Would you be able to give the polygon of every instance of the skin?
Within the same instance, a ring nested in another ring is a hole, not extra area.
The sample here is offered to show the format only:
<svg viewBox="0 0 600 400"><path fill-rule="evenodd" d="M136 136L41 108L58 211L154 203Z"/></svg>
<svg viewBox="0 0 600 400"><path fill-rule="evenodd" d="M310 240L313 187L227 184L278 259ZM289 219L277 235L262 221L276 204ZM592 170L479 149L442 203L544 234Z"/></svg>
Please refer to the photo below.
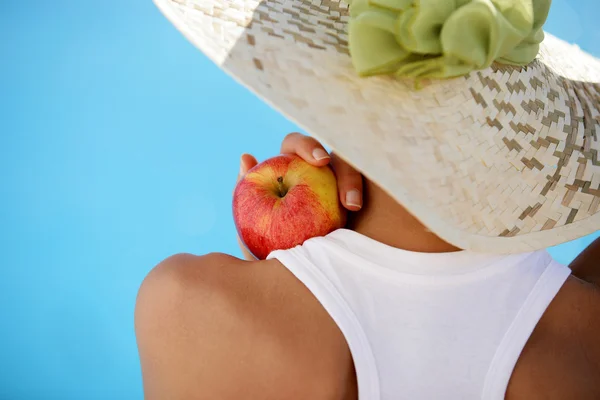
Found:
<svg viewBox="0 0 600 400"><path fill-rule="evenodd" d="M334 322L306 287L276 260L257 261L246 252L247 261L223 254L213 253L202 256L179 254L166 259L152 270L141 286L136 304L135 321L146 400L166 399L181 400L201 399L328 400L357 400L356 378L351 355L344 338ZM511 377L506 394L508 400L600 399L600 261L600 238L570 265L573 272L542 317L522 352ZM314 148L323 149L317 141L298 134L292 134L283 141L282 152L295 153L315 165L331 163L336 173L342 203L353 213L348 225L351 229L391 246L413 251L430 252L448 252L460 250L430 232L383 191L334 155L317 161L312 155ZM243 155L241 162L241 175L257 163L253 156ZM348 204L345 193L354 189L359 190L361 197L357 205Z"/></svg>

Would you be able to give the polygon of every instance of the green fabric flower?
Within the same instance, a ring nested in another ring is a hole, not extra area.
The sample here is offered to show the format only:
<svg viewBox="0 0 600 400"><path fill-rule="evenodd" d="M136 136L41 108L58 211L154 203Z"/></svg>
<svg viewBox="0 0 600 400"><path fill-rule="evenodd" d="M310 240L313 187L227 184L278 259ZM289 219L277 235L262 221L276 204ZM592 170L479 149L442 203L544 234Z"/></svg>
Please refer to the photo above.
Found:
<svg viewBox="0 0 600 400"><path fill-rule="evenodd" d="M534 59L544 38L542 27L548 15L551 0L349 0L350 7L349 36L350 53L355 68L360 75L396 74L401 76L419 78L449 78L467 74L471 71L488 68L493 62L516 65L526 65Z"/></svg>

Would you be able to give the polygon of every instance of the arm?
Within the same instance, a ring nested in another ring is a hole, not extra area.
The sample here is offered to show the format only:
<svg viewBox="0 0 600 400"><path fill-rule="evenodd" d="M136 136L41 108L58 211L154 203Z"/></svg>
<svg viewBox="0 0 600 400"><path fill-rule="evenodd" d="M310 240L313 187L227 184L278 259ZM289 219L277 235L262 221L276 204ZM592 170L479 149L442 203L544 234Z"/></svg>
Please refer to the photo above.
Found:
<svg viewBox="0 0 600 400"><path fill-rule="evenodd" d="M598 238L588 246L569 266L571 269L574 276L582 280L593 284L600 288L600 238Z"/></svg>
<svg viewBox="0 0 600 400"><path fill-rule="evenodd" d="M511 400L600 399L600 342L598 338L600 334L600 238L598 238L569 265L572 273L551 303L538 323L521 354L510 379L505 398Z"/></svg>

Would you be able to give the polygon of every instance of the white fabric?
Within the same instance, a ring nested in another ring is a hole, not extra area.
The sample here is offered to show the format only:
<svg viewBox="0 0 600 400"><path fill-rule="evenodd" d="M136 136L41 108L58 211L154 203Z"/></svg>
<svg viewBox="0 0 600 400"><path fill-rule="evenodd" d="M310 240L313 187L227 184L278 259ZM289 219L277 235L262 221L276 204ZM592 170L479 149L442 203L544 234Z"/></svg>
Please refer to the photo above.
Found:
<svg viewBox="0 0 600 400"><path fill-rule="evenodd" d="M408 252L391 247L349 230L340 229L324 237L314 238L295 248L271 253L268 258L276 258L308 287L332 317L346 338L355 362L360 400L435 399L503 399L510 376L521 351L537 322L571 272L567 267L555 262L546 251L514 255L495 255L466 252L431 254Z"/></svg>

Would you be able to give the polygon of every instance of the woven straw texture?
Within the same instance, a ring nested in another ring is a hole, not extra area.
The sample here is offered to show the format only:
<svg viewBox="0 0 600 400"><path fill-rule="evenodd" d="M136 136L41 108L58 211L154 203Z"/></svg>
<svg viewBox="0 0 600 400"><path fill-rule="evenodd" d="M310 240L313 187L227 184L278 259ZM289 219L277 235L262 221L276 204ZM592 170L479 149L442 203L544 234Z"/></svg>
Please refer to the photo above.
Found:
<svg viewBox="0 0 600 400"><path fill-rule="evenodd" d="M578 238L600 228L600 61L548 34L535 61L523 68L498 65L451 80L422 82L418 90L414 82L390 77L359 78L353 70L348 52L346 31L348 5L334 0L154 0L160 9L191 42L238 81L332 149L385 189L436 234L461 248L482 252L511 253L535 250Z"/></svg>

